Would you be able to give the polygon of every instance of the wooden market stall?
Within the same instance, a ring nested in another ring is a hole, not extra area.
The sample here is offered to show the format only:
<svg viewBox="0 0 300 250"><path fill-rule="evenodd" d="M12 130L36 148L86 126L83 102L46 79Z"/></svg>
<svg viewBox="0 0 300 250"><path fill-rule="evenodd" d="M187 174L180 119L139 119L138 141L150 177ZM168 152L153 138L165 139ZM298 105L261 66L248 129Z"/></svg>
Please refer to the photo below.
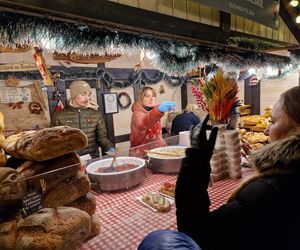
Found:
<svg viewBox="0 0 300 250"><path fill-rule="evenodd" d="M193 88L193 83L207 73L218 67L230 75L232 71L238 74L238 99L249 105L252 109L247 114L258 115L263 113L264 109L274 102L283 91L299 84L298 62L300 34L297 25L291 22L288 6L283 0L276 21L276 27L270 27L250 19L205 5L199 1L183 0L164 1L160 0L92 1L50 1L20 0L0 1L0 111L4 116L5 127L3 133L6 138L10 135L29 130L39 131L49 126L52 113L57 109L63 108L70 96L69 87L72 81L80 79L88 82L92 88L92 98L99 106L99 110L104 116L109 138L127 157L129 148L131 105L137 97L139 89L145 85L151 85L158 93L157 102L171 100L177 103L175 112L180 113L188 103L198 103ZM84 163L74 156L73 149L65 155L56 155L64 166L57 164L58 159L25 159L20 171L30 172L30 167L33 163L35 172L39 165L45 167L59 165L64 174L54 171L54 177L43 176L43 172L38 172L38 180L33 176L29 177L28 193L37 196L34 187L41 188L43 205L36 201L41 207L45 205L45 197L59 197L60 205L79 206L82 200L93 200L89 205L89 217L82 220L89 221L93 216L100 219L101 231L98 224L94 223L93 233L84 233L81 249L135 249L146 234L155 229L177 229L174 204L169 211L165 213L154 212L139 202L138 198L150 192L157 192L166 183L176 184L177 174L163 174L145 169L144 181L129 189L106 192L98 192L85 174ZM235 187L252 174L252 169L240 168L239 177L227 178L228 174L219 179L209 188L212 203L211 210L215 209L225 202L229 194ZM107 94L117 94L117 112L108 111L105 98ZM75 187L79 183L86 188L78 196L65 200L63 189L78 192ZM69 168L74 165L76 178L62 180L60 176L65 175L64 168ZM53 194L49 180L57 179L60 189ZM165 137L167 137L168 116L161 118ZM260 120L253 126L261 128L265 121ZM266 67L275 67L275 73L269 74ZM24 199L22 178L20 182L21 195ZM248 71L251 67L256 68L255 74ZM49 210L57 205L52 203L48 206Z"/></svg>

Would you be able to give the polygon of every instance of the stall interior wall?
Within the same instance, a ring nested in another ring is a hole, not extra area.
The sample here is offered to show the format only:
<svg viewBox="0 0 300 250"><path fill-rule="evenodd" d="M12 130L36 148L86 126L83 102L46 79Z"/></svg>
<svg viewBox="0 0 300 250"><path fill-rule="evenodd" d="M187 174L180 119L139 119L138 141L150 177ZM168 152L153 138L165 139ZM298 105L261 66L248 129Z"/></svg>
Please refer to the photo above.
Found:
<svg viewBox="0 0 300 250"><path fill-rule="evenodd" d="M41 114L31 114L29 108L28 109L29 102L22 106L22 109L15 108L14 109L7 104L0 104L0 111L2 111L6 117L7 129L18 131L32 129L39 127L41 128L48 127L50 122L50 115L57 103L57 101L54 97L56 86L49 86L48 88L49 98L45 97L47 106L43 110ZM181 112L181 88L168 85L164 80L155 84L151 85L157 92L157 103L164 101L174 101L177 103L175 112ZM108 129L113 129L115 136L130 135L131 110L131 106L122 110L119 106L119 112L112 115L114 127L113 128L109 127ZM136 53L131 56L122 56L112 61L108 62L104 65L106 69L117 69L121 71L125 69L130 71L135 69L136 65L140 63L140 51L136 51ZM31 51L24 53L0 53L0 63L30 63L34 64L33 56ZM98 66L94 64L82 64L68 63L61 61L56 61L52 59L51 53L45 50L44 53L45 60L48 67L59 66L67 70L71 68L81 70L85 70L86 66L90 70ZM69 99L69 91L68 87L71 81L65 81L59 80L56 85L57 85L63 95L62 101ZM134 101L134 95L133 86L129 86L125 88L114 88L110 89L110 92L119 94L121 92L126 92L130 97L132 104ZM95 81L88 81L93 89L92 101L97 101L102 111L103 103L98 97L102 92L96 94ZM32 101L38 101L36 91L33 84L33 80L29 81L21 82L20 88L24 84L29 86L25 88L30 88L32 93ZM142 64L141 69L145 70L150 69L155 69L152 65L150 60L146 57L145 57ZM124 149L129 148L129 141L117 145ZM129 79L120 79L120 76L114 75L115 81L125 81ZM167 114L162 119L162 126L166 127ZM0 86L6 87L4 78L0 83ZM44 91L45 96L48 93ZM29 121L28 117L32 119Z"/></svg>
<svg viewBox="0 0 300 250"><path fill-rule="evenodd" d="M264 109L270 105L273 105L278 98L279 98L280 94L289 89L295 86L299 86L299 71L297 70L292 73L284 77L272 80L264 79L263 78L260 82L261 92L261 96L260 111L262 115L264 113Z"/></svg>
<svg viewBox="0 0 300 250"><path fill-rule="evenodd" d="M191 0L110 0L113 2L147 10L184 19L217 27L221 26L220 25L220 11L209 7L202 4L197 3ZM276 40L293 44L298 44L298 43L294 36L282 19L281 17L280 17L278 30L273 29L246 18L233 15L231 15L231 30Z"/></svg>

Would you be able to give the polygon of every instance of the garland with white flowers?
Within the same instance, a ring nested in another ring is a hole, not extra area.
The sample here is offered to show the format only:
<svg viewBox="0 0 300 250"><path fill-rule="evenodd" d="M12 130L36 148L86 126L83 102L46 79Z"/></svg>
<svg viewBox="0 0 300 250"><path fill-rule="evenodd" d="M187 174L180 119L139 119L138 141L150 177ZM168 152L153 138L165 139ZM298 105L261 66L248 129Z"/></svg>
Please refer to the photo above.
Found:
<svg viewBox="0 0 300 250"><path fill-rule="evenodd" d="M173 76L184 76L190 71L198 66L212 63L216 63L226 71L255 67L256 68L266 67L277 68L283 68L288 65L293 65L294 61L289 58L266 53L238 51L230 48L223 48L217 45L213 46L199 45L179 41L162 39L139 34L139 35L90 26L71 23L66 23L55 20L18 14L6 13L0 13L0 46L15 48L18 45L27 45L31 46L38 44L43 48L54 50L60 53L64 53L73 52L84 55L96 54L103 55L106 53L111 54L133 55L137 50L148 50L154 52L156 56L152 60L155 68L166 74ZM114 85L122 86L122 82Z"/></svg>

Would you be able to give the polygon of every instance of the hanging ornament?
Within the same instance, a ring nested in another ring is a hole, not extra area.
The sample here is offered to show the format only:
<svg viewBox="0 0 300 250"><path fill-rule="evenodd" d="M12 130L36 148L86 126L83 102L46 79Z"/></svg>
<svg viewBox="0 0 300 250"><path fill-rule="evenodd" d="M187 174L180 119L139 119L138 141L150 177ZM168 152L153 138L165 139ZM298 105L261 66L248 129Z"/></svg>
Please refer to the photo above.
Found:
<svg viewBox="0 0 300 250"><path fill-rule="evenodd" d="M129 108L132 102L130 97L127 92L120 92L118 95L117 102L118 100L118 104L120 107L120 109L125 109ZM121 99L124 99L125 97L126 102L125 100L125 104L122 103Z"/></svg>
<svg viewBox="0 0 300 250"><path fill-rule="evenodd" d="M9 103L9 106L13 109L22 109L24 104L24 102L22 101L14 103Z"/></svg>
<svg viewBox="0 0 300 250"><path fill-rule="evenodd" d="M162 85L160 85L159 90L159 94L162 94L166 92L165 87Z"/></svg>
<svg viewBox="0 0 300 250"><path fill-rule="evenodd" d="M39 102L32 102L29 104L29 108L32 114L40 114L42 110L42 108Z"/></svg>
<svg viewBox="0 0 300 250"><path fill-rule="evenodd" d="M8 77L5 81L5 84L10 87L15 87L19 85L19 80L14 76L10 76L12 77Z"/></svg>
<svg viewBox="0 0 300 250"><path fill-rule="evenodd" d="M249 86L256 86L259 82L259 81L256 74L253 74L250 78L249 82Z"/></svg>
<svg viewBox="0 0 300 250"><path fill-rule="evenodd" d="M46 64L44 58L42 54L42 50L38 47L34 47L34 56L33 56L37 66L43 79L45 85L53 85L53 82L51 78L51 74L48 70L46 66Z"/></svg>
<svg viewBox="0 0 300 250"><path fill-rule="evenodd" d="M140 62L138 64L134 65L135 71L140 71L142 68L144 60L145 54L145 53L143 49L140 51Z"/></svg>
<svg viewBox="0 0 300 250"><path fill-rule="evenodd" d="M60 100L62 99L59 99L54 109L54 112L60 110L64 109L64 103Z"/></svg>

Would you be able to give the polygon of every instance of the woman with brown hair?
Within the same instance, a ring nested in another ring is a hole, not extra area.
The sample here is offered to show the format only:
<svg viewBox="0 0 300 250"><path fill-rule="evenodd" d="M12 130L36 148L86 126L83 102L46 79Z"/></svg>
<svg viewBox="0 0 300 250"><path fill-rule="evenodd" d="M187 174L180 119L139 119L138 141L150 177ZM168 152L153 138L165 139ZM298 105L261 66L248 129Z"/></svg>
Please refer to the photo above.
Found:
<svg viewBox="0 0 300 250"><path fill-rule="evenodd" d="M156 102L156 91L151 87L146 86L141 89L138 100L134 102L131 108L132 112L131 127L130 143L131 148L140 146L141 145L153 142L157 142L162 141L162 130L160 120L166 111L168 112L174 109L176 103L168 101L167 102L163 102L157 105Z"/></svg>

